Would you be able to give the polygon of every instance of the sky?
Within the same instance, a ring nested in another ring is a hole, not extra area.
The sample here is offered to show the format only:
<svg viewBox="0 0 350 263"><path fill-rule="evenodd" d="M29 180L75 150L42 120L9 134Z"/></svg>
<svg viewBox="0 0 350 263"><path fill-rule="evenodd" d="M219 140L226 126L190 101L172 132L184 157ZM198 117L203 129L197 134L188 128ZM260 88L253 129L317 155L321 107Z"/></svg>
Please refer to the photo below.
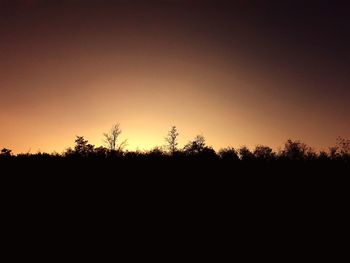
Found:
<svg viewBox="0 0 350 263"><path fill-rule="evenodd" d="M239 147L245 145L251 148L261 144L277 149L289 138L303 141L317 149L326 149L334 144L337 136L350 138L350 15L350 4L345 1L301 1L297 0L273 1L269 0L211 1L169 1L43 0L0 0L0 147L11 148L14 152L61 151L74 144L75 135L83 135L91 144L103 145L103 134L115 123L120 123L122 130L121 139L128 139L128 150L145 150L164 145L166 134L172 125L176 125L180 134L180 147L199 134L204 135L208 144L217 150L226 146Z"/></svg>

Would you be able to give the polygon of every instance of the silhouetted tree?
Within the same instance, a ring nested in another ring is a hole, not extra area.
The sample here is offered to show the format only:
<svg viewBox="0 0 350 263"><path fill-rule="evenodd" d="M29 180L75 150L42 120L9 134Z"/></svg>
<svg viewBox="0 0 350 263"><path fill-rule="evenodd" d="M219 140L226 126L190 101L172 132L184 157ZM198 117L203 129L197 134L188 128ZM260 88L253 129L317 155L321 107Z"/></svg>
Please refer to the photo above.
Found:
<svg viewBox="0 0 350 263"><path fill-rule="evenodd" d="M81 136L76 136L75 144L75 152L77 155L84 156L92 155L90 154L93 153L94 149L94 146L90 144L88 144L88 141L83 138L85 137Z"/></svg>
<svg viewBox="0 0 350 263"><path fill-rule="evenodd" d="M215 160L219 157L218 156L215 151L212 147L205 146L203 150L200 153L199 151L199 156L202 158L209 160Z"/></svg>
<svg viewBox="0 0 350 263"><path fill-rule="evenodd" d="M346 157L350 156L350 141L349 139L341 138L343 137L338 137L336 142L336 146L337 150L342 157Z"/></svg>
<svg viewBox="0 0 350 263"><path fill-rule="evenodd" d="M192 154L196 154L202 152L206 147L205 139L204 136L200 135L197 135L193 141L191 141L184 146L184 151L187 153Z"/></svg>
<svg viewBox="0 0 350 263"><path fill-rule="evenodd" d="M218 152L219 156L222 160L231 161L238 161L239 159L238 153L234 148L230 147L222 149Z"/></svg>
<svg viewBox="0 0 350 263"><path fill-rule="evenodd" d="M189 142L189 143L184 146L184 152L187 156L188 155L196 157L199 157L200 159L213 160L217 159L218 155L217 157L215 150L211 147L207 147L204 136L200 135L197 135L194 140Z"/></svg>
<svg viewBox="0 0 350 263"><path fill-rule="evenodd" d="M64 156L68 157L74 155L75 155L75 153L74 149L73 149L70 147L66 149L62 154Z"/></svg>
<svg viewBox="0 0 350 263"><path fill-rule="evenodd" d="M299 141L293 141L289 139L285 144L284 148L281 153L281 156L291 160L301 160L306 159L307 156L311 154L312 150L311 148L304 143L303 143Z"/></svg>
<svg viewBox="0 0 350 263"><path fill-rule="evenodd" d="M177 130L176 126L172 126L171 130L168 133L167 137L165 139L167 144L166 146L169 151L173 156L174 154L177 150L178 143L177 140L179 134Z"/></svg>
<svg viewBox="0 0 350 263"><path fill-rule="evenodd" d="M1 151L0 155L3 156L4 156L8 157L12 155L12 150L5 148L4 147Z"/></svg>
<svg viewBox="0 0 350 263"><path fill-rule="evenodd" d="M275 156L275 155L273 151L270 147L261 145L257 145L253 153L255 157L256 158L262 160L272 160Z"/></svg>
<svg viewBox="0 0 350 263"><path fill-rule="evenodd" d="M335 146L331 146L333 147L329 147L329 155L331 159L336 159L340 157L340 154L338 152L338 148Z"/></svg>
<svg viewBox="0 0 350 263"><path fill-rule="evenodd" d="M254 154L245 146L241 147L238 151L239 155L241 160L246 161L250 161L254 159Z"/></svg>
<svg viewBox="0 0 350 263"><path fill-rule="evenodd" d="M121 132L120 125L118 124L116 124L112 126L111 130L107 133L105 133L103 134L105 138L104 142L105 142L107 146L110 151L122 151L125 146L126 146L127 142L127 140L122 141L118 146L118 139L122 131Z"/></svg>

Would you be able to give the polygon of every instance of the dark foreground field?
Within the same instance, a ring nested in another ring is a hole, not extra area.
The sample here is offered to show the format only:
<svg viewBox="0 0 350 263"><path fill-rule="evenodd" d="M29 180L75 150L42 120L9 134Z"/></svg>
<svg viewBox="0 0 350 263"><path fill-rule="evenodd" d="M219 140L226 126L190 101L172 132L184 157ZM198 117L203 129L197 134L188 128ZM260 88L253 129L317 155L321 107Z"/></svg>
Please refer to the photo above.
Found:
<svg viewBox="0 0 350 263"><path fill-rule="evenodd" d="M335 259L338 255L332 252L333 246L338 250L344 249L344 242L339 241L346 232L349 192L349 160L341 158L336 159L292 160L285 159L263 160L233 160L220 158L152 156L100 158L94 157L33 155L29 156L13 156L0 159L2 199L2 218L8 244L20 241L28 248L37 245L51 255L63 256L60 246L69 247L74 252L98 259L106 255L92 252L100 249L112 251L132 259L153 257L157 259L172 258L176 259L202 257L214 260L241 255L247 259L266 258L277 260L281 258L298 259L308 254L310 259L322 254L323 258ZM28 249L26 256L33 254L34 249ZM87 253L86 248L93 250Z"/></svg>
<svg viewBox="0 0 350 263"><path fill-rule="evenodd" d="M72 184L89 184L93 187L100 184L104 187L119 187L124 183L147 189L158 188L181 188L189 186L199 190L200 185L211 188L211 191L215 191L214 187L232 189L241 183L246 184L250 187L257 187L262 191L266 188L301 187L305 185L331 182L344 181L350 176L350 163L348 158L341 157L332 159L328 158L299 159L277 158L272 159L254 158L247 160L227 158L221 158L217 156L179 156L175 157L167 155L140 155L100 157L94 156L87 157L77 156L65 156L38 154L37 155L11 156L0 158L1 180L16 180L39 186L48 182L53 187L61 185L65 187Z"/></svg>
<svg viewBox="0 0 350 263"><path fill-rule="evenodd" d="M0 167L2 176L9 176L13 174L19 173L23 176L44 175L49 176L57 175L78 177L88 175L105 177L112 176L122 177L128 175L146 176L159 175L166 177L171 177L176 176L180 177L215 176L240 177L245 175L266 177L274 175L278 175L287 177L291 175L304 177L322 175L335 176L348 175L350 165L350 161L348 157L330 158L324 158L320 157L300 159L276 158L253 158L246 160L231 158L224 158L217 156L182 156L174 157L166 155L146 155L114 156L108 157L90 156L86 157L78 156L65 156L41 154L25 155L0 157Z"/></svg>
<svg viewBox="0 0 350 263"><path fill-rule="evenodd" d="M110 209L116 209L115 206L137 206L141 204L152 206L158 204L164 208L180 202L184 208L194 209L198 206L209 206L224 207L230 211L236 206L243 206L247 209L256 205L267 205L276 204L280 209L294 202L309 209L319 205L339 205L338 201L334 203L330 200L349 200L349 188L350 164L348 158L329 159L309 159L293 160L280 158L264 160L260 159L238 160L192 156L173 157L169 156L149 156L145 155L124 157L116 156L108 158L86 157L73 156L69 157L45 155L31 155L29 156L14 156L0 158L1 180L2 193L9 193L5 196L8 201L19 200L25 202L32 199L50 206L54 203L64 201L68 206L77 205L96 205ZM81 204L74 203L78 200Z"/></svg>

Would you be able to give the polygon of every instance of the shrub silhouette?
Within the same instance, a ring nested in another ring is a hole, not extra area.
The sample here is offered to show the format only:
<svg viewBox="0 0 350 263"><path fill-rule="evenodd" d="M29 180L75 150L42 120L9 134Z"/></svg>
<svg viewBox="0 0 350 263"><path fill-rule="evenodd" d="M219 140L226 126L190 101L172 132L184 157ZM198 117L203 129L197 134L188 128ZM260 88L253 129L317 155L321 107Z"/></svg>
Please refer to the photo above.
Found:
<svg viewBox="0 0 350 263"><path fill-rule="evenodd" d="M240 158L243 161L250 161L254 160L254 156L255 157L253 153L245 146L242 147L238 150Z"/></svg>
<svg viewBox="0 0 350 263"><path fill-rule="evenodd" d="M209 160L209 159L214 160L218 157L215 151L212 147L207 146L205 140L204 136L200 135L197 135L194 139L194 140L187 143L184 147L183 152L184 152L186 156L199 158Z"/></svg>
<svg viewBox="0 0 350 263"><path fill-rule="evenodd" d="M184 152L189 155L194 155L204 151L206 147L205 139L204 136L200 135L197 135L194 139L194 140L187 143L184 147Z"/></svg>
<svg viewBox="0 0 350 263"><path fill-rule="evenodd" d="M257 159L266 161L270 161L274 159L275 158L275 154L271 148L267 146L259 145L257 145L253 153L254 157Z"/></svg>
<svg viewBox="0 0 350 263"><path fill-rule="evenodd" d="M94 149L94 156L97 158L103 159L110 155L111 154L109 150L106 148L101 146Z"/></svg>
<svg viewBox="0 0 350 263"><path fill-rule="evenodd" d="M165 153L160 147L157 147L153 148L153 149L146 153L148 157L155 158L160 158L164 156L165 154Z"/></svg>
<svg viewBox="0 0 350 263"><path fill-rule="evenodd" d="M77 155L83 157L87 157L93 155L94 151L94 145L89 144L87 140L85 140L83 136L76 136L74 152Z"/></svg>
<svg viewBox="0 0 350 263"><path fill-rule="evenodd" d="M308 156L312 156L312 149L304 143L303 143L299 141L293 141L289 139L285 144L281 154L281 156L286 158L290 160L300 161L301 160L305 160Z"/></svg>
<svg viewBox="0 0 350 263"><path fill-rule="evenodd" d="M222 149L218 152L219 157L223 160L228 161L239 161L239 158L238 153L234 148L230 147Z"/></svg>
<svg viewBox="0 0 350 263"><path fill-rule="evenodd" d="M1 151L0 155L4 157L10 157L12 154L12 150L5 148L4 147Z"/></svg>

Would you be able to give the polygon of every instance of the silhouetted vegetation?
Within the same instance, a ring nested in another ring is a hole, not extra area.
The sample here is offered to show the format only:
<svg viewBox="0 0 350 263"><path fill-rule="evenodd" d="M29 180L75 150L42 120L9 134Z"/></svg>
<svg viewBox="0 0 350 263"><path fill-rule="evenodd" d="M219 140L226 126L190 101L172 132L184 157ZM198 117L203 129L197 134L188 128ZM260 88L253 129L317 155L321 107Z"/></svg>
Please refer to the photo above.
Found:
<svg viewBox="0 0 350 263"><path fill-rule="evenodd" d="M0 156L5 157L10 157L12 152L12 150L5 148L4 147L1 151L1 152Z"/></svg>
<svg viewBox="0 0 350 263"><path fill-rule="evenodd" d="M104 140L107 145L108 149L113 152L114 151L121 152L125 147L127 143L127 140L125 140L120 143L118 141L119 137L122 132L119 124L115 124L108 133L104 133L103 135L105 138L105 140Z"/></svg>
<svg viewBox="0 0 350 263"><path fill-rule="evenodd" d="M167 136L165 139L167 144L167 147L169 151L173 156L174 154L177 150L178 145L177 138L179 136L179 132L178 134L176 126L172 126L172 127Z"/></svg>
<svg viewBox="0 0 350 263"><path fill-rule="evenodd" d="M256 172L266 171L266 167L282 174L299 167L308 168L310 172L324 170L335 172L341 169L349 170L350 160L350 140L338 137L335 144L326 151L316 152L303 142L292 140L287 140L282 149L277 152L265 145L258 145L252 150L245 146L239 148L227 147L216 152L212 147L208 146L203 135L198 135L182 148L179 147L178 138L179 134L175 125L171 128L165 139L166 143L165 147L156 147L148 151L131 151L125 150L126 141L119 142L121 131L119 124L113 126L110 132L103 134L106 146L95 146L91 144L82 136L76 136L74 147L66 149L62 154L34 153L27 153L14 155L10 149L2 148L0 155L0 161L2 165L9 164L15 165L19 161L28 163L40 161L45 164L49 163L54 165L58 163L64 167L68 163L72 165L80 164L79 169L87 169L95 164L99 171L104 168L115 171L141 169L150 165L158 172L169 172L169 167L171 167L170 173L176 171L180 173L189 171L188 166L192 172L206 171L218 172L224 170L233 173L240 173L250 169Z"/></svg>

